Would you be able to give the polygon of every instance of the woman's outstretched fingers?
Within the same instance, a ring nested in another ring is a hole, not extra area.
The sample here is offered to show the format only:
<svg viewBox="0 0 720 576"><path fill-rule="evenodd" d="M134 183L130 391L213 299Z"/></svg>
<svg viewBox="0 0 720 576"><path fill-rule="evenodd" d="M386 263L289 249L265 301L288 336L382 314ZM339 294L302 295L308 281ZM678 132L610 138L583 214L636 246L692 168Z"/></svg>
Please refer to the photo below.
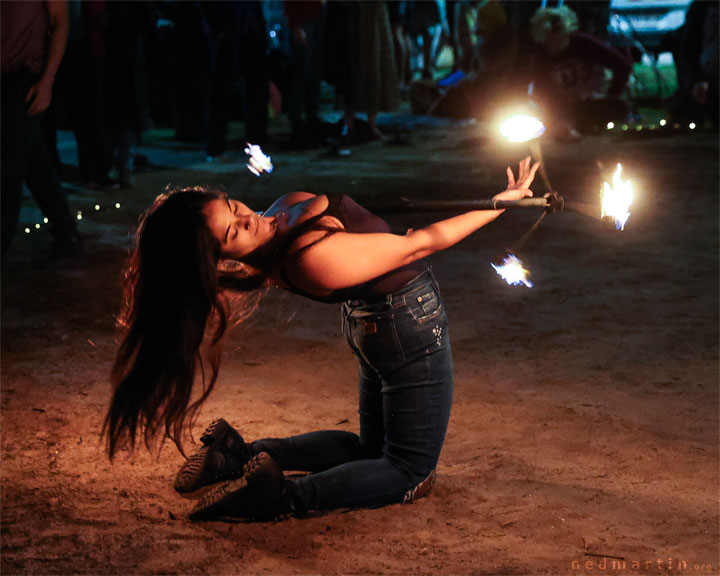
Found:
<svg viewBox="0 0 720 576"><path fill-rule="evenodd" d="M511 167L509 166L508 165L506 172L507 172L508 182L508 188L514 187L515 183L515 178Z"/></svg>
<svg viewBox="0 0 720 576"><path fill-rule="evenodd" d="M540 165L540 162L535 162L531 168L528 171L523 181L523 187L528 188L532 183L534 179L536 173Z"/></svg>
<svg viewBox="0 0 720 576"><path fill-rule="evenodd" d="M528 168L529 156L521 160L518 165L518 177L517 182L521 182L525 180L527 174Z"/></svg>

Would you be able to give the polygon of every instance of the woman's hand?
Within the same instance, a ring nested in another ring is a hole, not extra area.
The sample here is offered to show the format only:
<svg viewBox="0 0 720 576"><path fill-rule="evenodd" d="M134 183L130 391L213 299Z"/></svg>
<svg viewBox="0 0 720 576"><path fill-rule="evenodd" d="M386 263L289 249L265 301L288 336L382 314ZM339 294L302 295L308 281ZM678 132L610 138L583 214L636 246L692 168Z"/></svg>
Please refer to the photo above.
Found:
<svg viewBox="0 0 720 576"><path fill-rule="evenodd" d="M531 158L528 156L519 162L517 181L510 166L507 169L508 183L507 189L503 192L494 196L493 200L518 200L523 198L532 196L533 194L529 188L533 181L536 172L539 167L540 163L536 162L530 167Z"/></svg>

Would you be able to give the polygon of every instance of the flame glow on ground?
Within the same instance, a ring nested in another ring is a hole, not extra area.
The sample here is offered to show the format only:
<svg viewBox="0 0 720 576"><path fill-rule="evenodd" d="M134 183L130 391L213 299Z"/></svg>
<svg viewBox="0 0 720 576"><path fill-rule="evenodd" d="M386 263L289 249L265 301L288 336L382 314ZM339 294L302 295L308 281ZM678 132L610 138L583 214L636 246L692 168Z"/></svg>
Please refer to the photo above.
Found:
<svg viewBox="0 0 720 576"><path fill-rule="evenodd" d="M533 286L532 282L529 279L529 272L523 267L523 263L514 254L510 253L503 260L502 264L498 266L491 263L491 265L502 278L506 281L508 285L518 285L523 284L529 288Z"/></svg>
<svg viewBox="0 0 720 576"><path fill-rule="evenodd" d="M521 114L509 118L501 123L499 129L502 136L510 142L517 143L530 141L541 136L545 131L545 126L537 117Z"/></svg>
<svg viewBox="0 0 720 576"><path fill-rule="evenodd" d="M257 176L259 176L263 173L271 173L273 170L273 166L270 157L265 155L262 151L259 145L255 145L248 143L244 151L249 157L249 161L247 166L250 171Z"/></svg>
<svg viewBox="0 0 720 576"><path fill-rule="evenodd" d="M630 215L629 208L633 201L633 193L631 181L623 181L621 177L622 169L621 164L618 164L612 180L612 186L606 182L603 182L603 188L601 198L601 217L608 217L613 218L617 229L622 231Z"/></svg>

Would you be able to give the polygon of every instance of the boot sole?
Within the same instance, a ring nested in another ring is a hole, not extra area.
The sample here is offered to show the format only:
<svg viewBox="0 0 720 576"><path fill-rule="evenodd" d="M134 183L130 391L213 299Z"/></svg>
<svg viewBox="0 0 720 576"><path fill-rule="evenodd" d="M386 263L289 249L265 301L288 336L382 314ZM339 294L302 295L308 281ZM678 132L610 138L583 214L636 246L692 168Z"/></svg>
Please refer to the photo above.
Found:
<svg viewBox="0 0 720 576"><path fill-rule="evenodd" d="M188 458L176 475L174 483L174 490L181 494L189 494L208 487L209 483L204 481L203 473L208 463L208 458L211 453L212 444L223 440L230 430L230 424L221 418L212 422L204 432L200 438L203 445L199 450ZM234 477L240 477L243 473L241 468ZM219 478L216 481L225 480L233 475Z"/></svg>
<svg viewBox="0 0 720 576"><path fill-rule="evenodd" d="M247 462L243 470L244 477L226 482L204 495L190 513L189 518L194 521L221 519L225 517L243 518L253 520L270 520L278 517L273 511L273 502L268 502L268 494L282 494L285 482L282 472L274 461L267 453L262 452Z"/></svg>

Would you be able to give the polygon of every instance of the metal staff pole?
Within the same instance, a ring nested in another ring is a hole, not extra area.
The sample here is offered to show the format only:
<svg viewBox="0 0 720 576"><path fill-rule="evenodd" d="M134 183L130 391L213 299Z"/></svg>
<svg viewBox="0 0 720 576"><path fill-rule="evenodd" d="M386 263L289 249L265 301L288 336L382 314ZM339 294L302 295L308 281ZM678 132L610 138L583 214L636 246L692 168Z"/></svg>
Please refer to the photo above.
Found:
<svg viewBox="0 0 720 576"><path fill-rule="evenodd" d="M388 204L383 204L373 208L373 211L383 213L434 212L445 211L494 210L512 208L544 208L550 213L560 212L563 208L564 200L559 194L554 192L545 194L542 198L525 198L518 200L496 200L490 199L468 200L443 200L433 201L402 199L396 202Z"/></svg>

